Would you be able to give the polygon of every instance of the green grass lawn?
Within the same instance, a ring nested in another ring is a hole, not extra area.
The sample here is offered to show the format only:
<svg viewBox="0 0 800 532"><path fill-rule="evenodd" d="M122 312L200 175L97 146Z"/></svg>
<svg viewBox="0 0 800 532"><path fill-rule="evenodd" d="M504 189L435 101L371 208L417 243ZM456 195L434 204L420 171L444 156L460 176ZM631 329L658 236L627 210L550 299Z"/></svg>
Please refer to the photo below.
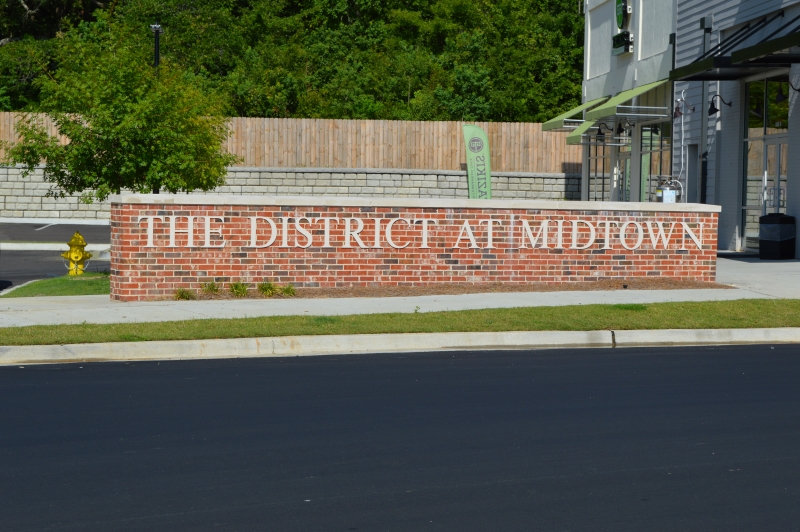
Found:
<svg viewBox="0 0 800 532"><path fill-rule="evenodd" d="M62 325L0 328L0 345L28 345L136 341L204 339L310 335L491 331L531 331L554 330L558 331L659 329L800 327L800 300L738 300L740 301L576 306L478 310L450 312L340 316L293 316L229 319L214 319L155 323Z"/></svg>
<svg viewBox="0 0 800 532"><path fill-rule="evenodd" d="M16 289L9 293L0 297L7 298L49 296L98 295L110 293L110 278L108 274L91 272L87 272L83 275L71 277L66 276L36 281Z"/></svg>

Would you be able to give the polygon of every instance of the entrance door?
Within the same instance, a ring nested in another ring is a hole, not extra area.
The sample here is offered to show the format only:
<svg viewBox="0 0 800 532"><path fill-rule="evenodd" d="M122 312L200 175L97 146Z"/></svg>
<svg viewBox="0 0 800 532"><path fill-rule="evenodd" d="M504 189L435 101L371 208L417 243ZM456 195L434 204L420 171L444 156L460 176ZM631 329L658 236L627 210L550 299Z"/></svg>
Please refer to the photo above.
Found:
<svg viewBox="0 0 800 532"><path fill-rule="evenodd" d="M769 213L785 213L786 207L786 184L788 160L788 146L786 137L776 137L747 143L748 149L745 176L744 198L742 227L743 231L742 238L743 247L753 250L758 250L759 217Z"/></svg>
<svg viewBox="0 0 800 532"><path fill-rule="evenodd" d="M786 213L786 187L788 155L788 147L786 139L770 139L766 141L767 152L766 155L767 180L764 184L765 192L765 199L763 213Z"/></svg>
<svg viewBox="0 0 800 532"><path fill-rule="evenodd" d="M685 197L684 201L691 203L697 203L699 187L701 182L701 176L699 171L700 167L699 146L696 144L689 144L687 147L687 160L686 184Z"/></svg>
<svg viewBox="0 0 800 532"><path fill-rule="evenodd" d="M631 153L620 151L618 160L620 183L620 196L619 201L631 201L630 195L631 177Z"/></svg>

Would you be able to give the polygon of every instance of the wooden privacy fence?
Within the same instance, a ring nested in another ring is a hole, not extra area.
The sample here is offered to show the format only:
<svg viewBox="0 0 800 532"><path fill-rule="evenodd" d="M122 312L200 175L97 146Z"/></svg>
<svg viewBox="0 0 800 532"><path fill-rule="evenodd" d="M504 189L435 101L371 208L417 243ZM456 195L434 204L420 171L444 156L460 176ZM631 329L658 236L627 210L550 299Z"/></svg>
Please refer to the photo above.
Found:
<svg viewBox="0 0 800 532"><path fill-rule="evenodd" d="M466 160L462 126L466 122L434 122L412 121L257 118L238 117L231 119L231 134L226 144L228 151L244 158L240 165L253 167L372 168L458 170ZM566 146L566 133L542 132L540 123L469 122L480 127L488 134L493 171L545 173L580 173L582 156L581 146ZM14 140L14 124L18 118L12 113L0 113L0 140ZM51 124L50 134L56 134Z"/></svg>
<svg viewBox="0 0 800 532"><path fill-rule="evenodd" d="M0 141L12 142L17 140L17 136L15 131L15 127L21 116L20 114L9 112L0 112ZM66 137L59 136L54 125L47 116L42 117L42 121L47 130L50 135L59 137L60 142L65 143L67 141Z"/></svg>
<svg viewBox="0 0 800 532"><path fill-rule="evenodd" d="M287 167L384 168L458 170L466 160L462 128L463 122L443 122L364 120L241 118L233 118L232 133L227 145L229 151L245 158L244 166ZM540 123L524 123L473 122L486 131L489 140L493 171L559 173L580 173L582 156L581 146L566 146L566 134L542 132Z"/></svg>

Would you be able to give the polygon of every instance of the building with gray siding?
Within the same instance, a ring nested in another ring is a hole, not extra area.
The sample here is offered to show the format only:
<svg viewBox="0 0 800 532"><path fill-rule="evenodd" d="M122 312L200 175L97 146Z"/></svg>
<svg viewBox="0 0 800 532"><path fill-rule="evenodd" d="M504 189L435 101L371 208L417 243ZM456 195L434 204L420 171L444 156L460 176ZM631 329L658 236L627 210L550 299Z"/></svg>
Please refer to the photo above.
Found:
<svg viewBox="0 0 800 532"><path fill-rule="evenodd" d="M684 93L697 110L684 118L688 125L684 144L696 150L699 181L704 200L722 206L719 234L719 248L739 251L758 249L759 229L758 218L765 213L780 212L796 216L800 213L800 182L797 177L800 160L794 161L793 152L800 150L797 125L798 115L794 109L800 84L794 64L800 57L800 1L728 0L677 0L676 68L671 72L676 94Z"/></svg>
<svg viewBox="0 0 800 532"><path fill-rule="evenodd" d="M582 196L586 200L655 201L654 186L667 179L677 180L683 192L683 201L721 205L719 249L740 251L758 249L760 215L779 211L800 218L800 108L796 108L800 76L800 1L760 0L586 0L586 59L584 69L584 105L546 123L547 130L572 130L567 142L584 144ZM620 20L620 12L627 14L627 20Z"/></svg>
<svg viewBox="0 0 800 532"><path fill-rule="evenodd" d="M582 195L583 200L654 201L656 185L672 172L672 85L668 79L674 64L675 5L673 1L615 0L585 0L585 47L583 97L584 104L547 122L542 130L557 131L571 131L567 143L584 145Z"/></svg>

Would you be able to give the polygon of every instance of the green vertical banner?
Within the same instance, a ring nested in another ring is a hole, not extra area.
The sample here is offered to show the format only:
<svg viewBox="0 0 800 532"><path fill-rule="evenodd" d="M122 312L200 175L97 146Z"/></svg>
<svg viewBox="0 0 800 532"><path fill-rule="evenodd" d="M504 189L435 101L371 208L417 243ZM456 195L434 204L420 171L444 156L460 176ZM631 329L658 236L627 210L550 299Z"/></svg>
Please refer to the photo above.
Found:
<svg viewBox="0 0 800 532"><path fill-rule="evenodd" d="M466 155L469 195L469 199L491 199L491 176L490 153L488 138L482 129L473 125L463 125L463 132L466 149Z"/></svg>

